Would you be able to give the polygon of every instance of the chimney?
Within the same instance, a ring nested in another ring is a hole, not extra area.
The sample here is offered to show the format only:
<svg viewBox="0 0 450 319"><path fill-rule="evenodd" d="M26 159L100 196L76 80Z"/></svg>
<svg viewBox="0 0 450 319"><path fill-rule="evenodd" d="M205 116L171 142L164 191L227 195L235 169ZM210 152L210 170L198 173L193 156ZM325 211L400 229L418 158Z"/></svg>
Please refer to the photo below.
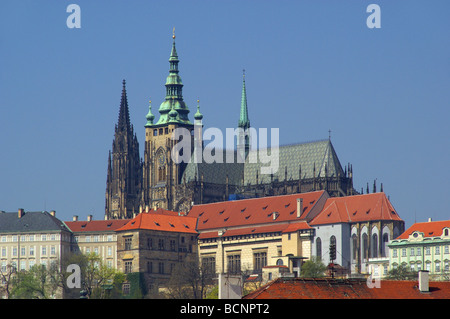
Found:
<svg viewBox="0 0 450 319"><path fill-rule="evenodd" d="M301 218L300 217L303 211L303 199L301 198L297 198L297 218Z"/></svg>
<svg viewBox="0 0 450 319"><path fill-rule="evenodd" d="M76 221L78 221L78 215L74 215L73 218L74 223Z"/></svg>
<svg viewBox="0 0 450 319"><path fill-rule="evenodd" d="M432 217L428 218L428 222L432 222L432 218L430 218Z"/></svg>
<svg viewBox="0 0 450 319"><path fill-rule="evenodd" d="M92 221L92 215L88 215L87 218L88 223L89 222Z"/></svg>
<svg viewBox="0 0 450 319"><path fill-rule="evenodd" d="M18 211L18 218L22 218L24 215L25 214L24 209L20 208Z"/></svg>
<svg viewBox="0 0 450 319"><path fill-rule="evenodd" d="M52 211L50 211L51 216L55 217L56 213L53 209Z"/></svg>
<svg viewBox="0 0 450 319"><path fill-rule="evenodd" d="M423 293L428 292L429 292L429 272L425 270L420 270L418 274L418 277L419 291Z"/></svg>

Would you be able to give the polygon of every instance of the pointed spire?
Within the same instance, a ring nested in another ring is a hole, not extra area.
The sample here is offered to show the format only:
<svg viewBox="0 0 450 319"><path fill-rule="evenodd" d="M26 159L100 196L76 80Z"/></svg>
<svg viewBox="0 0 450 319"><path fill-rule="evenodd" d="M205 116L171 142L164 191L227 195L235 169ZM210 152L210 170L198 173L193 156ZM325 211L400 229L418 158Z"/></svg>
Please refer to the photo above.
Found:
<svg viewBox="0 0 450 319"><path fill-rule="evenodd" d="M243 77L242 92L241 103L240 116L238 126L239 127L246 129L250 127L250 123L248 115L247 100L246 92L245 77L245 68L243 71Z"/></svg>
<svg viewBox="0 0 450 319"><path fill-rule="evenodd" d="M118 122L117 127L118 130L122 131L126 130L127 131L131 129L130 122L129 110L128 105L126 90L126 83L125 78L122 83L123 85L121 98L119 114Z"/></svg>

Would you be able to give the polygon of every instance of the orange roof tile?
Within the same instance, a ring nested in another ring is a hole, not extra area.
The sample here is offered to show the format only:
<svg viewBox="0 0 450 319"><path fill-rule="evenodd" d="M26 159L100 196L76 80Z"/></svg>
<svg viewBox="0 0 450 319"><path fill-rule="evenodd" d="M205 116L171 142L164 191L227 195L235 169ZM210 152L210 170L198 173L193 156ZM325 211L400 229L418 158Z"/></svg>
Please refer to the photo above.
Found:
<svg viewBox="0 0 450 319"><path fill-rule="evenodd" d="M117 230L118 231L135 230L140 229L164 231L172 232L189 233L197 233L196 226L197 218L184 216L174 212L163 210L158 210L156 211L152 210L150 211L141 213L131 220L125 225Z"/></svg>
<svg viewBox="0 0 450 319"><path fill-rule="evenodd" d="M325 278L305 279L300 278L290 279L283 279L279 278L261 287L255 291L243 297L243 299L450 299L450 282L429 282L429 292L423 293L418 290L418 281L407 281L381 280L379 288L373 287L371 288L367 285L366 280L356 279L329 279Z"/></svg>
<svg viewBox="0 0 450 319"><path fill-rule="evenodd" d="M103 232L114 231L119 228L123 226L131 220L127 219L118 219L116 220L102 220L80 221L70 221L64 222L67 226L72 232Z"/></svg>
<svg viewBox="0 0 450 319"><path fill-rule="evenodd" d="M442 236L444 228L450 228L450 220L444 221L436 221L416 223L410 227L396 239L407 239L413 233L417 231L423 233L423 237L437 237Z"/></svg>
<svg viewBox="0 0 450 319"><path fill-rule="evenodd" d="M197 229L201 231L209 229L224 229L230 227L253 225L277 222L287 222L297 220L304 220L314 207L315 208L318 201L324 196L329 196L325 191L317 191L315 192L276 196L230 201L198 205L194 205L187 216L198 217ZM297 218L297 198L303 198L303 210L299 218Z"/></svg>
<svg viewBox="0 0 450 319"><path fill-rule="evenodd" d="M340 197L334 197L327 200L321 213L316 216L310 223L312 225L357 222L373 220L396 220L401 221L401 219L386 196L383 192L369 194Z"/></svg>

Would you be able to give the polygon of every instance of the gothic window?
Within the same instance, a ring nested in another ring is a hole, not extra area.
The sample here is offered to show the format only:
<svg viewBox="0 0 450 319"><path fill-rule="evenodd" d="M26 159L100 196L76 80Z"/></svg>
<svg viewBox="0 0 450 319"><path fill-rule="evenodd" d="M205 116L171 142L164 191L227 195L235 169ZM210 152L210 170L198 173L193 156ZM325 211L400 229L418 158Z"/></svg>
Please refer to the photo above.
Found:
<svg viewBox="0 0 450 319"><path fill-rule="evenodd" d="M378 256L378 238L377 234L373 234L372 237L372 243L371 241L372 247L372 256L373 258L377 258Z"/></svg>
<svg viewBox="0 0 450 319"><path fill-rule="evenodd" d="M365 232L362 236L363 247L362 248L362 257L363 259L367 259L368 257L368 236Z"/></svg>
<svg viewBox="0 0 450 319"><path fill-rule="evenodd" d="M388 246L387 247L389 240L389 235L386 233L384 233L383 236L383 242L381 247L380 248L382 257L386 257L387 256L387 252Z"/></svg>
<svg viewBox="0 0 450 319"><path fill-rule="evenodd" d="M357 258L357 237L354 233L352 236L352 260L356 260Z"/></svg>
<svg viewBox="0 0 450 319"><path fill-rule="evenodd" d="M161 148L157 153L156 160L157 158L157 164L156 162L157 170L157 182L161 182L166 180L166 173L167 175L166 168L166 161L164 152Z"/></svg>
<svg viewBox="0 0 450 319"><path fill-rule="evenodd" d="M317 238L316 243L316 255L319 260L321 260L322 254L322 246L321 239L319 238Z"/></svg>

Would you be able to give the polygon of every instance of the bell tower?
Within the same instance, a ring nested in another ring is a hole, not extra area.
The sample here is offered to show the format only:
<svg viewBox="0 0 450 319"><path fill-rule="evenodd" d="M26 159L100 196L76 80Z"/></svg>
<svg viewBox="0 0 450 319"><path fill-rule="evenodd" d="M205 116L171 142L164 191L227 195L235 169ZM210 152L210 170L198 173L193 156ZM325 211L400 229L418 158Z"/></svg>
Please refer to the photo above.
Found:
<svg viewBox="0 0 450 319"><path fill-rule="evenodd" d="M172 150L175 144L181 141L173 140L174 132L177 128L183 128L187 129L189 133L190 144L193 148L194 135L193 137L194 125L188 118L189 110L184 101L182 93L183 84L179 74L178 65L179 61L176 49L174 31L172 48L169 60L169 74L166 79L165 88L166 94L165 99L161 104L159 108L159 119L155 124L155 117L152 112L150 101L149 111L146 117L147 121L145 127L145 142L143 176L142 205L147 206L151 208L156 207L172 210L174 209L174 204L176 187L181 183L181 176L187 164L186 162L179 163L172 158Z"/></svg>

